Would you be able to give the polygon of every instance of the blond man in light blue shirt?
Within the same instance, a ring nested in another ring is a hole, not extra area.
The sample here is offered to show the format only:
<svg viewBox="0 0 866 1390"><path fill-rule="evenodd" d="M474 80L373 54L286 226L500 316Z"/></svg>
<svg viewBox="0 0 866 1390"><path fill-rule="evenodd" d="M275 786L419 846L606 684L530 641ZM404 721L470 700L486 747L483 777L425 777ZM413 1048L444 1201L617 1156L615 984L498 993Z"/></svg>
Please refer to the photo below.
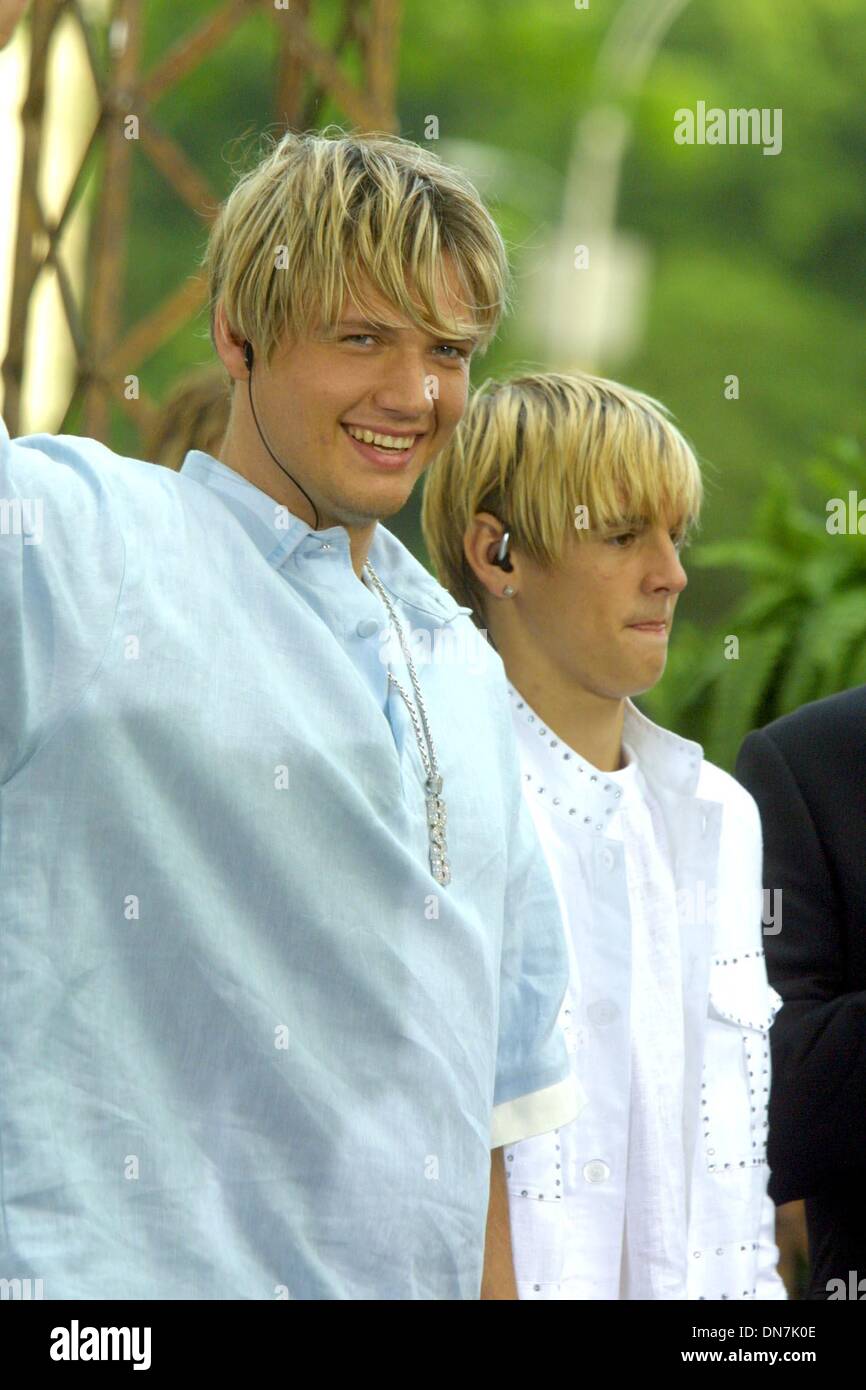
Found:
<svg viewBox="0 0 866 1390"><path fill-rule="evenodd" d="M502 663L475 633L467 616L384 526L453 431L465 405L471 353L491 340L506 300L502 239L469 183L425 151L395 137L346 137L286 134L233 190L212 230L205 258L213 341L232 386L231 422L217 458L192 449L179 474L115 454L91 439L0 433L0 669L4 686L0 722L0 1133L4 1162L0 1277L42 1279L46 1298L478 1298L493 1150L490 1245L507 1288L510 1270L500 1146L568 1121L580 1105L556 1021L568 974L555 892L522 798Z"/></svg>

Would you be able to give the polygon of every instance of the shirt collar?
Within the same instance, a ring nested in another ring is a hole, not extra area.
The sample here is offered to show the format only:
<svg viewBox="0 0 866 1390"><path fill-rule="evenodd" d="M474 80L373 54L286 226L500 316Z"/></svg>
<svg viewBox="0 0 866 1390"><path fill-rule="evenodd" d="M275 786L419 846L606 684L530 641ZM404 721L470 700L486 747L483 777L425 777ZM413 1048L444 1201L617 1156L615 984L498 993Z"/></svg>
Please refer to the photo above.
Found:
<svg viewBox="0 0 866 1390"><path fill-rule="evenodd" d="M234 470L201 450L194 449L187 452L179 472L185 477L205 486L215 493L232 513L272 567L278 570L300 546L327 546L343 551L348 564L350 560L348 531L340 524L318 531ZM379 522L375 529L369 552L370 561L386 591L405 605L416 608L444 623L461 614L470 614L472 610L457 604L401 542Z"/></svg>
<svg viewBox="0 0 866 1390"><path fill-rule="evenodd" d="M556 805L558 811L584 825L603 831L622 802L623 790L614 777L599 770L555 734L519 692L509 685L508 691L512 706L518 740L524 755L524 776L531 792ZM626 700L622 742L633 756L649 787L661 786L680 795L695 795L703 753L700 745L661 728L640 712L631 700Z"/></svg>
<svg viewBox="0 0 866 1390"><path fill-rule="evenodd" d="M692 796L696 794L703 760L703 749L701 744L678 735L657 725L638 709L631 700L626 699L623 739L635 752L643 774L649 783L660 785L679 795Z"/></svg>

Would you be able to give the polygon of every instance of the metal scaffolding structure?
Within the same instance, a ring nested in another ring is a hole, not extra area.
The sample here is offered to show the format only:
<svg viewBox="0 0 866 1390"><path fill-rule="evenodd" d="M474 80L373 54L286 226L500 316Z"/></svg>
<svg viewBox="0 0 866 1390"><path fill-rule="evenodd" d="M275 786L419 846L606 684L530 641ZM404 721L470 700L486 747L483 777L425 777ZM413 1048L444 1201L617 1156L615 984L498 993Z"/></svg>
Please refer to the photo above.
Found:
<svg viewBox="0 0 866 1390"><path fill-rule="evenodd" d="M323 98L330 98L355 128L395 130L395 81L401 0L342 0L341 19L334 41L327 49L312 33L317 0L224 0L144 73L141 61L144 0L113 0L108 32L107 57L103 62L90 22L77 0L35 0L32 6L29 80L22 110L22 161L7 355L3 364L4 416L12 436L19 432L25 346L35 290L49 266L56 273L64 315L75 357L75 380L66 415L81 401L84 433L108 442L110 403L114 402L143 430L159 407L142 394L132 403L123 392L124 379L201 310L207 291L201 276L189 277L137 322L123 326L121 309L126 265L132 159L137 146L184 204L206 223L214 218L221 198L181 146L159 126L152 108L165 91L175 88L253 14L267 13L279 30L273 101L274 120L285 129L305 129L315 124L315 113ZM99 112L59 217L48 219L37 191L44 152L49 46L57 23L66 14L73 16L82 34ZM84 312L80 312L60 249L63 233L83 191L88 163L101 145L103 178L88 241ZM362 76L359 83L346 74L348 54L356 53ZM137 138L131 141L124 128L132 112L137 119Z"/></svg>

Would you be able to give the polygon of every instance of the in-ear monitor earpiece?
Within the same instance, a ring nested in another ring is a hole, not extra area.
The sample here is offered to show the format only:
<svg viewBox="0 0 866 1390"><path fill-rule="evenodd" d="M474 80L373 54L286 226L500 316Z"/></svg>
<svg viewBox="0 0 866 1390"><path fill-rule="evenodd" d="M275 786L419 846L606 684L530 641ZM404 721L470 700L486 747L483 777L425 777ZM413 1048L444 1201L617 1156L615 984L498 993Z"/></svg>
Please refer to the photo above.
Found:
<svg viewBox="0 0 866 1390"><path fill-rule="evenodd" d="M513 564L507 557L508 546L510 537L510 530L505 530L500 542L496 555L492 563L500 567L507 572L513 571Z"/></svg>

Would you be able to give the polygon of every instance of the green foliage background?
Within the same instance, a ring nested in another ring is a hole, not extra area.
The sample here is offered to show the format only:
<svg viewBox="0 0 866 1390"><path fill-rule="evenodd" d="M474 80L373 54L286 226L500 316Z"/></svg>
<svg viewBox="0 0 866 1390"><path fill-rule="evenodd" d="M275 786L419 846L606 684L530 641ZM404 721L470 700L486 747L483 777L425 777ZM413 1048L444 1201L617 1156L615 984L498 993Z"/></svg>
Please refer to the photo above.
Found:
<svg viewBox="0 0 866 1390"><path fill-rule="evenodd" d="M633 102L634 136L626 158L618 221L648 249L652 267L647 320L640 347L629 360L602 363L599 368L665 401L707 465L709 487L701 542L688 553L690 584L680 603L669 672L645 703L651 714L704 741L709 755L729 767L745 729L816 695L865 679L866 539L828 535L824 523L833 467L866 493L866 478L856 440L862 437L866 168L866 11L858 0L696 0L675 21ZM594 60L618 6L596 0L580 12L565 0L475 0L405 1L402 30L398 104L401 134L423 141L427 116L438 117L443 155L451 141L474 141L502 151L515 167L520 197L501 191L492 206L513 253L519 295L528 255L542 228L556 222L577 119L592 99ZM156 116L206 175L220 199L254 156L257 132L280 129L271 103L276 56L275 19L264 11L251 15L222 49L158 104ZM206 240L206 223L183 209L143 155L136 161L125 310L131 322L195 270ZM758 146L677 146L673 139L673 112L700 100L710 105L783 108L784 146L777 157L765 157ZM213 360L204 319L186 328L145 366L145 389L160 399L183 370ZM214 9L212 0L150 0L145 11L145 50L149 64ZM533 363L515 317L477 368L477 378ZM393 527L423 558L415 498ZM314 24L323 39L335 33L342 7L318 1ZM112 444L136 452L129 424L118 411ZM739 634L739 660L724 660L721 638ZM740 398L727 401L722 386L729 372L740 377ZM342 119L340 111L323 104L315 113L316 125Z"/></svg>

